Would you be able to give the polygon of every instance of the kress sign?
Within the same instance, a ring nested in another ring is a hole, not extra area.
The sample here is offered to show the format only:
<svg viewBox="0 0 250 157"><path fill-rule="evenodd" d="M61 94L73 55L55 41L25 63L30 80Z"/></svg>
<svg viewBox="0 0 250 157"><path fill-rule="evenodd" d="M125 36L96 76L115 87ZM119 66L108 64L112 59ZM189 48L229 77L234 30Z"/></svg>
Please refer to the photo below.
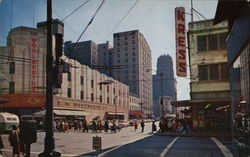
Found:
<svg viewBox="0 0 250 157"><path fill-rule="evenodd" d="M176 31L176 68L177 76L184 77L188 76L187 75L186 60L186 46L185 29L185 9L182 7L179 7L175 8L175 13Z"/></svg>

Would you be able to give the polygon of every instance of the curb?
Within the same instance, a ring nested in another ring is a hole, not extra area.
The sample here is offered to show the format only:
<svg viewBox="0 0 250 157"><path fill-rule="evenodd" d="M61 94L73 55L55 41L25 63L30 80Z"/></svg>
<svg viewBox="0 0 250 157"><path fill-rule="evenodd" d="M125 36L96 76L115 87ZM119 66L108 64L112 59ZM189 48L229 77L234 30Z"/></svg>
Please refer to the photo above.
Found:
<svg viewBox="0 0 250 157"><path fill-rule="evenodd" d="M230 138L233 136L229 135L213 135L215 134L207 135L198 135L192 134L194 135L190 134L163 134L155 133L154 135L158 136L162 136L175 137L177 136L182 137L188 137L203 138L215 137L220 138Z"/></svg>

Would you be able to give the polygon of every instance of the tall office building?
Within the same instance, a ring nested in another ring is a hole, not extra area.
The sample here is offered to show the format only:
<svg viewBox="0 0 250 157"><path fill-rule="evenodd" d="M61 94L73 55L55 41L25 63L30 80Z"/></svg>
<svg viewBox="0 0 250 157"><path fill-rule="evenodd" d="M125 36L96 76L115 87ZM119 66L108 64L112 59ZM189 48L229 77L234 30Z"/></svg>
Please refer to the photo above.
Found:
<svg viewBox="0 0 250 157"><path fill-rule="evenodd" d="M143 35L137 30L130 31L117 33L113 34L114 39L113 60L113 66L122 65L125 67L121 69L114 69L112 76L116 79L128 85L130 92L136 94L140 98L141 102L141 108L145 114L152 114L152 89L151 60L151 50L146 40Z"/></svg>
<svg viewBox="0 0 250 157"><path fill-rule="evenodd" d="M66 41L64 44L64 49L65 55L69 58L74 59L81 63L82 64L87 65L91 67L93 66L97 66L98 64L98 48L97 44L90 40L91 41L86 41L80 42L76 45L71 41Z"/></svg>
<svg viewBox="0 0 250 157"><path fill-rule="evenodd" d="M168 96L173 101L177 100L176 99L176 81L174 77L173 64L172 57L168 55L162 55L158 58L157 65L157 71L156 75L153 75L153 93L154 115L156 116L160 116L160 98L163 97ZM173 113L175 110L173 107L169 112L169 113Z"/></svg>
<svg viewBox="0 0 250 157"><path fill-rule="evenodd" d="M112 74L112 68L111 70L113 58L112 56L113 52L113 48L112 45L109 44L109 41L105 42L107 43L98 44L98 66L100 67L99 70L100 72L105 74L109 76L113 75Z"/></svg>

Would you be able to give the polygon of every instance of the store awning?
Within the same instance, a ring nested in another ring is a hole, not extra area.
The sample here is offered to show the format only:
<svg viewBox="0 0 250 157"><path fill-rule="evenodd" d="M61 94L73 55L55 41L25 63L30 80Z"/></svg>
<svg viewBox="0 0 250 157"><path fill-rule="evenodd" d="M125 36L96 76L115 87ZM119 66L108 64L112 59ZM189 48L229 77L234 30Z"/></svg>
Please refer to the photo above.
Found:
<svg viewBox="0 0 250 157"><path fill-rule="evenodd" d="M57 109L54 109L53 111L55 115L60 116L82 116L87 115L87 112L82 110L67 110L59 109L61 110ZM44 116L46 114L45 110L43 110L38 112L37 112L33 115L39 115Z"/></svg>
<svg viewBox="0 0 250 157"><path fill-rule="evenodd" d="M122 112L106 112L107 114L112 115L119 115L124 116L124 113Z"/></svg>
<svg viewBox="0 0 250 157"><path fill-rule="evenodd" d="M203 100L187 100L177 101L171 102L171 105L175 107L189 107L195 105L200 105L215 104L229 104L231 100L232 99L205 99Z"/></svg>

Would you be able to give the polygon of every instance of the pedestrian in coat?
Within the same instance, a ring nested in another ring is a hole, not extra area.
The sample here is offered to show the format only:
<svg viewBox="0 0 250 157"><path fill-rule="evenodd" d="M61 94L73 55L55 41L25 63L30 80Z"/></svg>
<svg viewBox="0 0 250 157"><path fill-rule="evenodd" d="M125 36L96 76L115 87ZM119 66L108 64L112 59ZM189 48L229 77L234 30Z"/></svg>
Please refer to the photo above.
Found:
<svg viewBox="0 0 250 157"><path fill-rule="evenodd" d="M14 156L20 157L20 143L19 134L19 130L17 126L16 125L12 125L12 130L9 134L9 138L8 139L10 143L10 144L13 148L12 153L12 157L16 157Z"/></svg>
<svg viewBox="0 0 250 157"><path fill-rule="evenodd" d="M145 128L144 120L141 121L141 125L142 131L140 132L144 132L144 126Z"/></svg>
<svg viewBox="0 0 250 157"><path fill-rule="evenodd" d="M135 121L134 124L135 131L136 131L138 126L137 121Z"/></svg>
<svg viewBox="0 0 250 157"><path fill-rule="evenodd" d="M152 132L153 134L156 130L157 132L157 128L154 120L152 123Z"/></svg>

